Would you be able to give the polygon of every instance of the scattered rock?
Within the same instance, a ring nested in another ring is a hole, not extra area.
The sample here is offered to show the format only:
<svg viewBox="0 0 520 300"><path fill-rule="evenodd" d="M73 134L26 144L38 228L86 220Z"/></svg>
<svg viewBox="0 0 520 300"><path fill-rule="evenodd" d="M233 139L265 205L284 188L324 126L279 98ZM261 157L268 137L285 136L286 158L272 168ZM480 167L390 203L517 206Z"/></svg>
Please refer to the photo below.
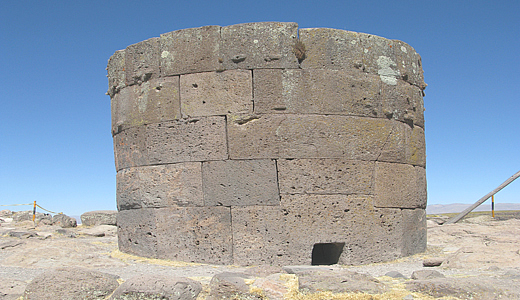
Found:
<svg viewBox="0 0 520 300"><path fill-rule="evenodd" d="M85 226L108 225L117 225L116 218L118 212L113 210L101 210L99 211L94 211L86 212L80 216L82 224Z"/></svg>
<svg viewBox="0 0 520 300"><path fill-rule="evenodd" d="M520 289L517 282L511 281L508 283L490 277L486 278L472 277L474 278L439 278L427 280L418 280L406 282L405 285L407 289L413 292L419 292L424 293L436 298L441 297L456 297L462 299L520 299Z"/></svg>
<svg viewBox="0 0 520 300"><path fill-rule="evenodd" d="M72 238L76 238L76 236L77 236L75 232L70 230L59 228L60 229L56 229L56 233L61 234L67 237Z"/></svg>
<svg viewBox="0 0 520 300"><path fill-rule="evenodd" d="M392 271L385 273L385 277L386 276L394 278L406 278L403 274L397 271Z"/></svg>
<svg viewBox="0 0 520 300"><path fill-rule="evenodd" d="M334 270L334 268L326 266L316 266L300 265L297 265L293 266L284 266L282 267L287 273L292 274L296 274L296 275L310 271L321 271Z"/></svg>
<svg viewBox="0 0 520 300"><path fill-rule="evenodd" d="M21 211L19 212L15 212L12 217L14 222L31 221L33 220L33 211ZM39 222L43 219L47 219L52 221L52 218L50 214L36 212L35 217L35 222Z"/></svg>
<svg viewBox="0 0 520 300"><path fill-rule="evenodd" d="M153 299L170 299L187 300L196 299L202 289L202 285L198 282L187 278L179 277L174 277L159 275L142 275L131 278L119 286L111 297L112 300L130 300Z"/></svg>
<svg viewBox="0 0 520 300"><path fill-rule="evenodd" d="M435 270L416 270L418 271L414 271L411 276L411 279L418 280L422 280L438 278L444 278L445 276L439 272Z"/></svg>
<svg viewBox="0 0 520 300"><path fill-rule="evenodd" d="M118 281L112 275L86 269L72 267L74 268L62 268L44 272L32 280L27 286L23 295L26 300L70 299L104 299L114 291L119 285Z"/></svg>
<svg viewBox="0 0 520 300"><path fill-rule="evenodd" d="M1 242L0 245L0 249L12 248L21 245L25 244L24 243L23 241L15 241L11 240L9 241Z"/></svg>
<svg viewBox="0 0 520 300"><path fill-rule="evenodd" d="M262 291L263 296L269 299L275 300L276 299L280 299L280 300L284 299L284 295L288 293L288 288L286 284L286 280L283 276L295 276L293 275L289 275L285 273L277 273L269 275L259 279L255 280L252 286L257 288Z"/></svg>
<svg viewBox="0 0 520 300"><path fill-rule="evenodd" d="M11 217L13 213L11 213L13 212L7 209L3 210L1 210L0 213L0 217L4 218L7 217Z"/></svg>
<svg viewBox="0 0 520 300"><path fill-rule="evenodd" d="M251 279L247 275L239 273L223 272L225 273L218 274L213 277L210 282L210 294L207 300L234 299L239 299L250 300L263 299L260 295L251 294L250 289L245 280Z"/></svg>
<svg viewBox="0 0 520 300"><path fill-rule="evenodd" d="M319 271L309 271L298 274L300 289L305 292L311 292L330 291L335 293L348 292L365 292L373 294L383 293L387 290L386 285L380 282L376 279L368 275L344 270L328 271L317 270Z"/></svg>
<svg viewBox="0 0 520 300"><path fill-rule="evenodd" d="M64 214L55 214L52 219L52 223L53 225L57 225L63 228L72 228L77 226L77 220Z"/></svg>
<svg viewBox="0 0 520 300"><path fill-rule="evenodd" d="M98 237L109 236L115 236L117 233L117 226L109 225L100 225L90 228L86 228L79 231L82 234Z"/></svg>
<svg viewBox="0 0 520 300"><path fill-rule="evenodd" d="M423 266L426 267L433 267L440 266L444 261L444 259L442 258L431 258L423 260Z"/></svg>
<svg viewBox="0 0 520 300"><path fill-rule="evenodd" d="M26 238L37 237L38 235L38 234L34 232L24 231L11 231L7 234L12 237L22 238Z"/></svg>
<svg viewBox="0 0 520 300"><path fill-rule="evenodd" d="M5 300L13 300L17 299L21 296L22 296L27 283L23 281L7 278L0 278L0 299Z"/></svg>
<svg viewBox="0 0 520 300"><path fill-rule="evenodd" d="M247 275L258 277L265 277L273 274L282 273L287 273L283 268L279 266L274 266L264 265L262 266L258 266L247 269L244 273Z"/></svg>

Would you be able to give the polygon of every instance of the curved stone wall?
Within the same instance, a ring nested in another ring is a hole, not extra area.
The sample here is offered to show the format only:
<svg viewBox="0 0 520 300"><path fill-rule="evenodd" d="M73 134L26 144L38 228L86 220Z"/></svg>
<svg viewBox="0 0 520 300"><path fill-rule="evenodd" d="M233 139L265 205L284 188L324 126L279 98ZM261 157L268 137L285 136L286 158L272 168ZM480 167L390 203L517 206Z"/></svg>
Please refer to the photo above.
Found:
<svg viewBox="0 0 520 300"><path fill-rule="evenodd" d="M142 256L204 263L250 265L324 264L328 263L357 264L384 261L424 251L426 246L425 207L426 203L425 152L423 105L424 82L420 56L408 44L367 34L326 28L299 29L296 23L269 23L235 24L227 27L211 26L174 31L130 46L114 54L107 63L117 177L118 233L120 250Z"/></svg>

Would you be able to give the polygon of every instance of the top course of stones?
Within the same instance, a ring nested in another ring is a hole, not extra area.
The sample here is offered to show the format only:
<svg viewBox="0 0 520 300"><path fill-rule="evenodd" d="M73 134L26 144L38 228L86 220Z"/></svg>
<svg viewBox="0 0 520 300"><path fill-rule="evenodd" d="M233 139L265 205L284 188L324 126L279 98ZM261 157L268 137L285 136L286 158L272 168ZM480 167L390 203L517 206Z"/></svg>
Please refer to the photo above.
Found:
<svg viewBox="0 0 520 300"><path fill-rule="evenodd" d="M113 96L126 86L136 85L154 78L205 72L219 72L236 69L317 69L361 71L370 74L378 75L383 83L396 86L399 79L423 90L425 86L420 55L409 45L401 41L388 39L368 34L328 28L316 28L298 29L297 23L265 22L240 24L228 26L208 26L178 30L128 46L125 50L119 50L109 59L107 68L109 83L108 95Z"/></svg>

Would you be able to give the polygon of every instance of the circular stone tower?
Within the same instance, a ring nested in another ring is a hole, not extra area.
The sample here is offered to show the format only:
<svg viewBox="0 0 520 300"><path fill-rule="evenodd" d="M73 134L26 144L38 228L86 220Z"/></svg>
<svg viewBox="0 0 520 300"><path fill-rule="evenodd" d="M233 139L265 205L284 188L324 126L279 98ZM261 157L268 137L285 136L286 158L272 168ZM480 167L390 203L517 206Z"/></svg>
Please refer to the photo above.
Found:
<svg viewBox="0 0 520 300"><path fill-rule="evenodd" d="M360 264L390 260L424 251L426 246L426 195L423 91L425 87L420 56L406 43L368 34L325 28L298 29L298 24L269 22L195 28L174 31L130 46L114 53L107 64L117 178L118 234L120 251L148 257L217 264L258 265L321 264Z"/></svg>

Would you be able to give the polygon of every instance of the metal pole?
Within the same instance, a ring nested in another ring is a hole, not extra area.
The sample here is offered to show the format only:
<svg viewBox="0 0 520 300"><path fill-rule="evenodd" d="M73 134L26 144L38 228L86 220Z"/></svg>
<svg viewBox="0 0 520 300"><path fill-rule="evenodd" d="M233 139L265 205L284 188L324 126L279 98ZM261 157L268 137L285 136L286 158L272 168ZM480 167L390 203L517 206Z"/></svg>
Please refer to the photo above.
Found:
<svg viewBox="0 0 520 300"><path fill-rule="evenodd" d="M491 205L492 211L492 218L495 218L494 205L495 204L494 199L494 195L492 195L492 201Z"/></svg>
<svg viewBox="0 0 520 300"><path fill-rule="evenodd" d="M450 224L455 223L471 212L473 210L480 205L499 191L519 177L520 177L520 171L516 173L494 190L487 194L471 206L469 207L458 215L450 219L446 222L443 224Z"/></svg>

